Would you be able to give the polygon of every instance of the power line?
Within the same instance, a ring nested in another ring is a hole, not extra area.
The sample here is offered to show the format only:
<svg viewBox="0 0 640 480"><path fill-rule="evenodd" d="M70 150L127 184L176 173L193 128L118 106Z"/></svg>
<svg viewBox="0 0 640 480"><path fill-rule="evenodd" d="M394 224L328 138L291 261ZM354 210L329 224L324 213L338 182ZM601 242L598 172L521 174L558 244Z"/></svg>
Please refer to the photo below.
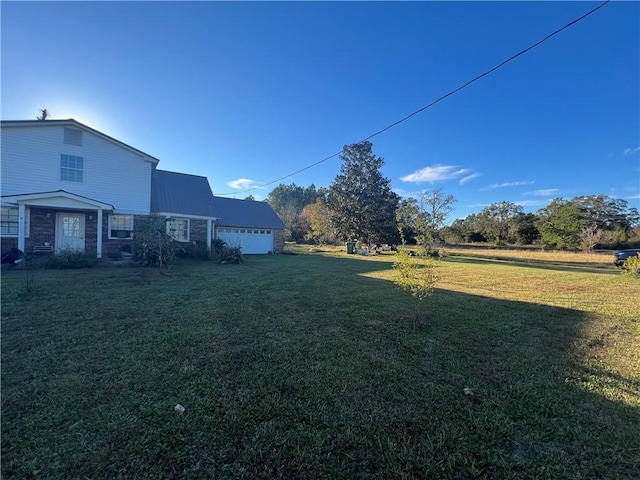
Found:
<svg viewBox="0 0 640 480"><path fill-rule="evenodd" d="M612 0L606 0L589 11L546 36L530 46L515 54L488 70L438 98L427 105L409 114L397 121L372 134L356 143L357 144L367 141L393 128L428 109L445 99L457 93L472 84L497 70L519 57L532 50L556 35L594 13ZM339 151L294 172L288 174L275 180L244 190L233 192L217 194L219 196L240 194L259 189L275 183L310 169L333 158L341 154L342 150Z"/></svg>

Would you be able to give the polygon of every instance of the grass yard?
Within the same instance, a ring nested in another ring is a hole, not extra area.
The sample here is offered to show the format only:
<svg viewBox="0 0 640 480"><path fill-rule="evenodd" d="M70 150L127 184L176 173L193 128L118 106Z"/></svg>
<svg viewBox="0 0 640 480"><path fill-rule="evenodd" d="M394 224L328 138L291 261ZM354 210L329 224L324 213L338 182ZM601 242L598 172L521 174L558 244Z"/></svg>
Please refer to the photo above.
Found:
<svg viewBox="0 0 640 480"><path fill-rule="evenodd" d="M165 271L137 268L98 268L75 271L7 271L2 274L2 479L22 478L367 479L547 479L640 479L640 281L623 277L612 267L550 263L542 258L526 263L467 256L447 256L436 264L440 281L419 322L413 322L413 299L393 286L393 255L364 257L335 252L308 253L296 255L250 256L239 266L186 261ZM178 402L187 409L181 416L173 410ZM463 394L465 386L476 392L474 398Z"/></svg>

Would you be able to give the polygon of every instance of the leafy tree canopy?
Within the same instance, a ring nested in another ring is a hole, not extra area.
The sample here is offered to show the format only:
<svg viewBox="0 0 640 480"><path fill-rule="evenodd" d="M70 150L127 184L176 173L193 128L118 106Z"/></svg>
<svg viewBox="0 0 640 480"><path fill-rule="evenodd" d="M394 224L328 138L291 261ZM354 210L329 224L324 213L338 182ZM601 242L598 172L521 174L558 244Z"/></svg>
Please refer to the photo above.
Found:
<svg viewBox="0 0 640 480"><path fill-rule="evenodd" d="M380 171L385 161L380 157L376 157L372 151L372 144L366 141L359 143L345 146L340 157L343 163L339 173L330 187L327 198L327 204L331 211L331 218L338 237L342 240L352 240L357 239L367 244L378 243L394 243L397 238L396 219L396 211L400 197L392 191L389 179L385 178Z"/></svg>

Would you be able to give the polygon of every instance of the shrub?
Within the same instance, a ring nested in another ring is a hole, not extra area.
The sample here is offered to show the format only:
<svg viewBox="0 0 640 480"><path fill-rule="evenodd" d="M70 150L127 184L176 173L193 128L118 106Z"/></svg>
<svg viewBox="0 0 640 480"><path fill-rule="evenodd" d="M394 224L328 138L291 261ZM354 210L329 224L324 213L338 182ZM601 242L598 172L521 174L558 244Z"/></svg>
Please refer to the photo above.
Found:
<svg viewBox="0 0 640 480"><path fill-rule="evenodd" d="M640 276L640 253L636 256L627 258L622 266L624 274L631 277L636 277Z"/></svg>
<svg viewBox="0 0 640 480"><path fill-rule="evenodd" d="M238 264L243 262L243 260L240 246L229 246L221 239L214 239L212 242L211 255L211 259L219 263L225 263Z"/></svg>
<svg viewBox="0 0 640 480"><path fill-rule="evenodd" d="M63 250L58 253L50 256L43 260L42 267L48 269L75 269L92 267L95 262L81 251L71 250Z"/></svg>
<svg viewBox="0 0 640 480"><path fill-rule="evenodd" d="M166 219L161 217L154 217L149 219L142 229L136 232L132 249L133 258L144 266L157 266L161 267L169 264L175 255L175 242L171 236L166 233Z"/></svg>

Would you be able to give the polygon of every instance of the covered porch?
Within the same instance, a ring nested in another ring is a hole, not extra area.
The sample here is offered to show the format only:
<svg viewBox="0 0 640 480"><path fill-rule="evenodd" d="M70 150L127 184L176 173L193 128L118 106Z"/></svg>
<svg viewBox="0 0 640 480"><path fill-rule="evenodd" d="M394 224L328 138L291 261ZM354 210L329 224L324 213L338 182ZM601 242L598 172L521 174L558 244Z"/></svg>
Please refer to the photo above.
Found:
<svg viewBox="0 0 640 480"><path fill-rule="evenodd" d="M17 238L17 248L27 254L50 253L56 254L67 250L81 251L89 255L95 254L97 259L101 259L103 255L103 243L104 215L114 211L114 205L60 190L51 192L42 192L2 197L2 205L17 208L18 219Z"/></svg>

